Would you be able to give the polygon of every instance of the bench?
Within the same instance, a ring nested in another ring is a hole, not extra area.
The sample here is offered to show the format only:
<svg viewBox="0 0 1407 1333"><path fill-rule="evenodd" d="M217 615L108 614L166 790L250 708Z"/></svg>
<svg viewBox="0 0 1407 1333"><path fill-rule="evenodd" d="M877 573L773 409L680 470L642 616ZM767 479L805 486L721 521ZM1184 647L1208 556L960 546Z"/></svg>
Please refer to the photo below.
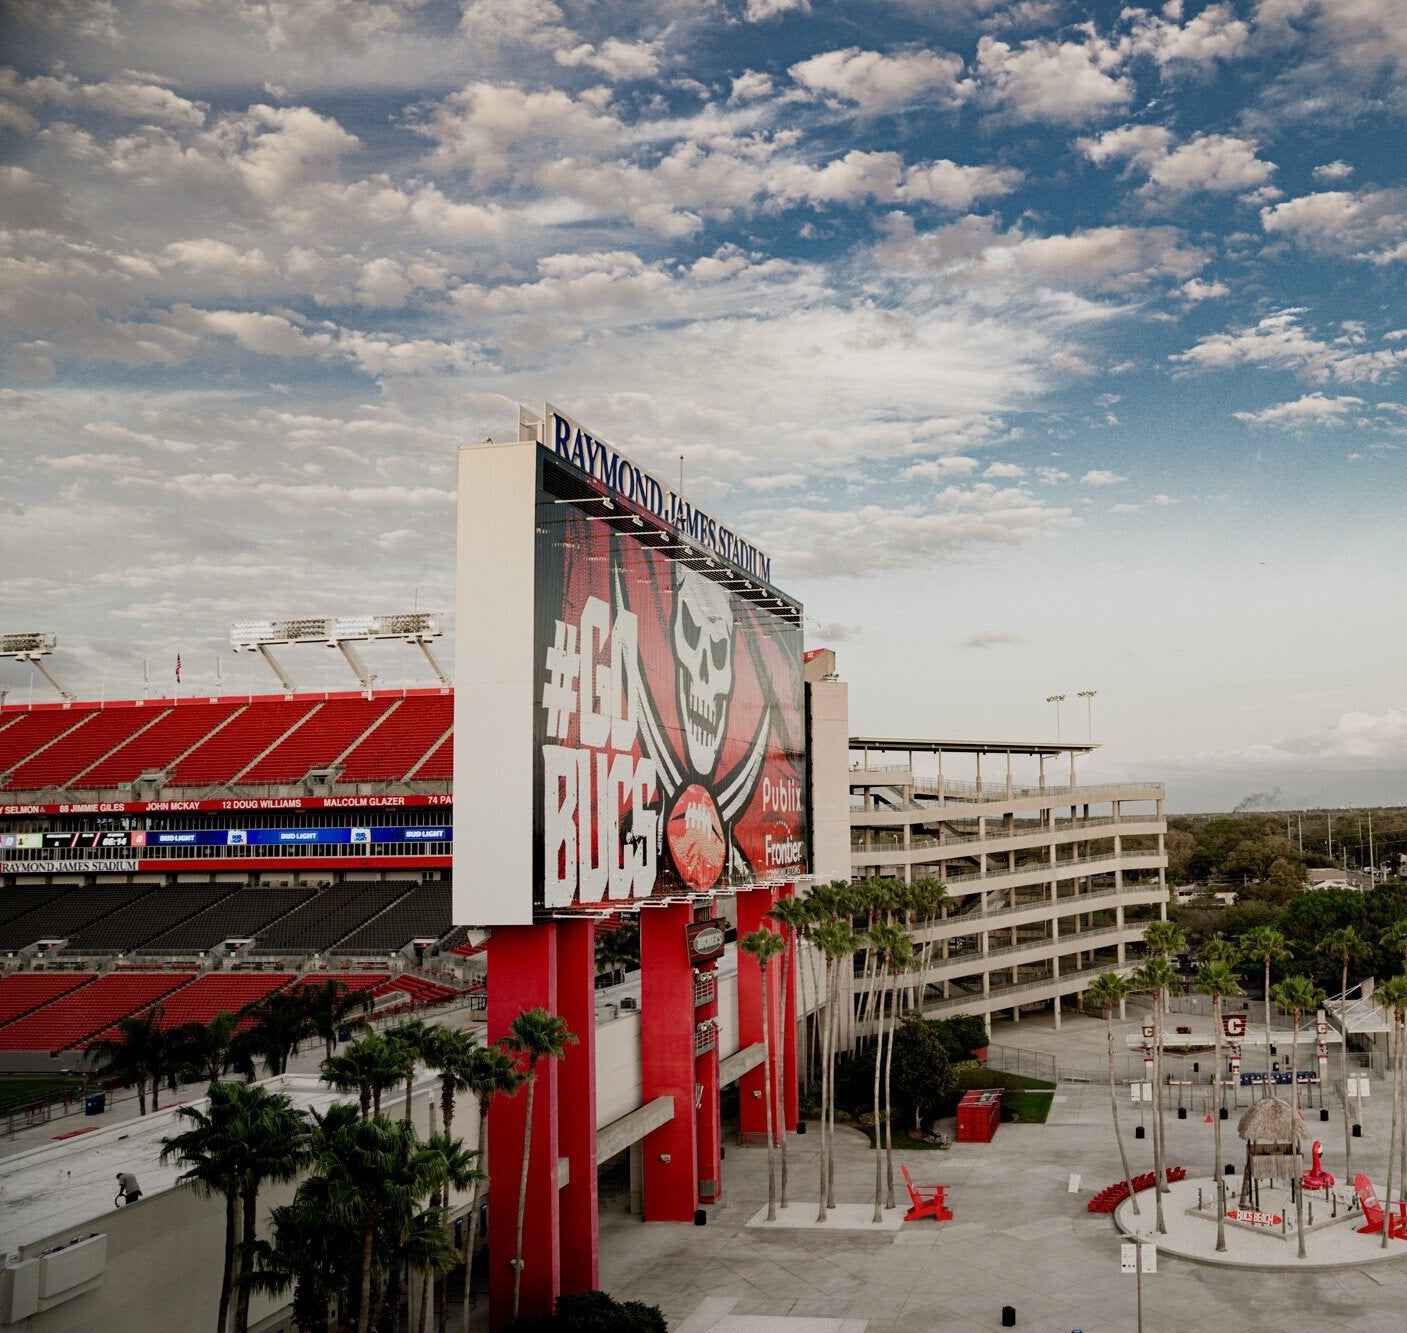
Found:
<svg viewBox="0 0 1407 1333"><path fill-rule="evenodd" d="M906 1166L901 1166L901 1170L912 1205L903 1220L907 1222L931 1216L937 1221L949 1220L954 1216L945 1206L946 1185L915 1185Z"/></svg>

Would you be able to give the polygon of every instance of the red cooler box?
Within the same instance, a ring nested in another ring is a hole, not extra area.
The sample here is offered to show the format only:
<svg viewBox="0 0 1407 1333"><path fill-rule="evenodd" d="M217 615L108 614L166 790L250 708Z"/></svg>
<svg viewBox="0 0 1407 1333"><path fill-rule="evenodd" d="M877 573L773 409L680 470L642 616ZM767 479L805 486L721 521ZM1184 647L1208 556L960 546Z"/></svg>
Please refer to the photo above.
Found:
<svg viewBox="0 0 1407 1333"><path fill-rule="evenodd" d="M956 1137L958 1142L991 1142L999 1126L1002 1092L998 1089L972 1090L965 1093L958 1104L956 1115Z"/></svg>

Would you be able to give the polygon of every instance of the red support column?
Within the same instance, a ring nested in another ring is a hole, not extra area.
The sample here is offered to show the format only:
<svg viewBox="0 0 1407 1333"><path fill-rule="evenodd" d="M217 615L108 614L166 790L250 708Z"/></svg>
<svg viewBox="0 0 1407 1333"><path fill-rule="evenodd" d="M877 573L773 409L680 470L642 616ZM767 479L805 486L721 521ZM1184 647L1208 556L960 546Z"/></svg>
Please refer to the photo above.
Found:
<svg viewBox="0 0 1407 1333"><path fill-rule="evenodd" d="M738 1020L739 1050L764 1041L761 998L761 976L755 960L743 955L740 948L738 968ZM739 1139L741 1143L765 1145L767 1141L763 1067L760 1063L739 1080ZM763 918L776 899L772 888L764 887L739 893L737 897L737 932L739 939L761 928L776 928ZM780 967L775 961L768 972L769 1025L774 1043L779 1036L778 1023ZM776 1056L778 1047L774 1044L772 1084L774 1104L774 1126L780 1126Z"/></svg>
<svg viewBox="0 0 1407 1333"><path fill-rule="evenodd" d="M665 1094L674 1098L674 1118L646 1136L642 1143L645 1221L691 1221L698 1206L696 1121L694 1112L695 1082L693 973L688 958L686 929L693 918L692 904L681 902L640 910L642 1093L644 1105Z"/></svg>
<svg viewBox="0 0 1407 1333"><path fill-rule="evenodd" d="M596 1115L595 1042L595 922L589 918L557 922L557 978L559 1014L579 1041L566 1047L566 1055L558 1064L558 1128L559 1152L569 1163L569 1181L560 1193L560 1263L562 1292L581 1292L599 1289L599 1238Z"/></svg>
<svg viewBox="0 0 1407 1333"><path fill-rule="evenodd" d="M523 1243L520 1315L551 1314L561 1289L560 1258L559 1192L557 1188L559 1072L555 1060L542 1060L537 1067ZM490 1326L497 1331L511 1319L519 1184L525 1139L527 1088L512 1097L497 1096L490 1102L488 1136L488 1172L491 1184L488 1231L490 1259ZM491 934L488 952L488 1040L492 1042L505 1035L520 1011L541 1007L557 1015L557 926L550 923L533 926L496 927Z"/></svg>
<svg viewBox="0 0 1407 1333"><path fill-rule="evenodd" d="M797 941L792 938L794 933L789 929L782 932L791 945L789 973L786 980L787 997L786 1012L781 1018L782 1047L780 1096L782 1107L781 1122L785 1131L796 1132L799 1116L798 1068L797 1034L798 1030L798 988L800 973L800 962L796 950ZM792 897L795 886L785 885L777 897ZM779 969L785 965L779 961Z"/></svg>

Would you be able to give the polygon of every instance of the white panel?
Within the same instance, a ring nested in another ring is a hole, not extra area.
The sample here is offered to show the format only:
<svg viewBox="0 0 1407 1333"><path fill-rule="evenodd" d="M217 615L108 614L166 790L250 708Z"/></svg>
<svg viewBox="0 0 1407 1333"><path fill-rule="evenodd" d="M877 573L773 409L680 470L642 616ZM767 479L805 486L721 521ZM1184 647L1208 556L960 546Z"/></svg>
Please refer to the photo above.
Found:
<svg viewBox="0 0 1407 1333"><path fill-rule="evenodd" d="M638 1013L623 1015L596 1026L596 1118L598 1128L608 1125L640 1107L642 1103L643 1085L640 1018Z"/></svg>
<svg viewBox="0 0 1407 1333"><path fill-rule="evenodd" d="M851 817L848 773L849 751L848 688L845 682L814 682L807 685L810 707L810 726L808 772L811 785L811 871L817 882L851 879Z"/></svg>
<svg viewBox="0 0 1407 1333"><path fill-rule="evenodd" d="M534 544L536 495L536 445L532 443L462 447L459 454L454 735L455 830L453 884L453 922L459 925L530 924L533 898Z"/></svg>

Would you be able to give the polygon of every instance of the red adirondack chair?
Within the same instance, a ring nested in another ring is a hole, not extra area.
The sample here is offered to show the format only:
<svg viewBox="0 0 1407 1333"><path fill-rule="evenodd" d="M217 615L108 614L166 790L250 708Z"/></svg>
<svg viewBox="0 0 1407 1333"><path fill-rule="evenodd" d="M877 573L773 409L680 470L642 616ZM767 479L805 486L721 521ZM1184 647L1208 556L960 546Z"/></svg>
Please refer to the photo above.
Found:
<svg viewBox="0 0 1407 1333"><path fill-rule="evenodd" d="M954 1216L945 1206L946 1185L915 1185L906 1166L901 1166L901 1170L912 1205L903 1220L910 1221L932 1216L937 1221L949 1220Z"/></svg>
<svg viewBox="0 0 1407 1333"><path fill-rule="evenodd" d="M1381 1233L1384 1223L1385 1209L1377 1197L1371 1181L1365 1174L1357 1173L1354 1179L1356 1193L1367 1225L1358 1229L1359 1234ZM1407 1239L1407 1201L1399 1201L1397 1205L1397 1215L1388 1218L1389 1238Z"/></svg>

